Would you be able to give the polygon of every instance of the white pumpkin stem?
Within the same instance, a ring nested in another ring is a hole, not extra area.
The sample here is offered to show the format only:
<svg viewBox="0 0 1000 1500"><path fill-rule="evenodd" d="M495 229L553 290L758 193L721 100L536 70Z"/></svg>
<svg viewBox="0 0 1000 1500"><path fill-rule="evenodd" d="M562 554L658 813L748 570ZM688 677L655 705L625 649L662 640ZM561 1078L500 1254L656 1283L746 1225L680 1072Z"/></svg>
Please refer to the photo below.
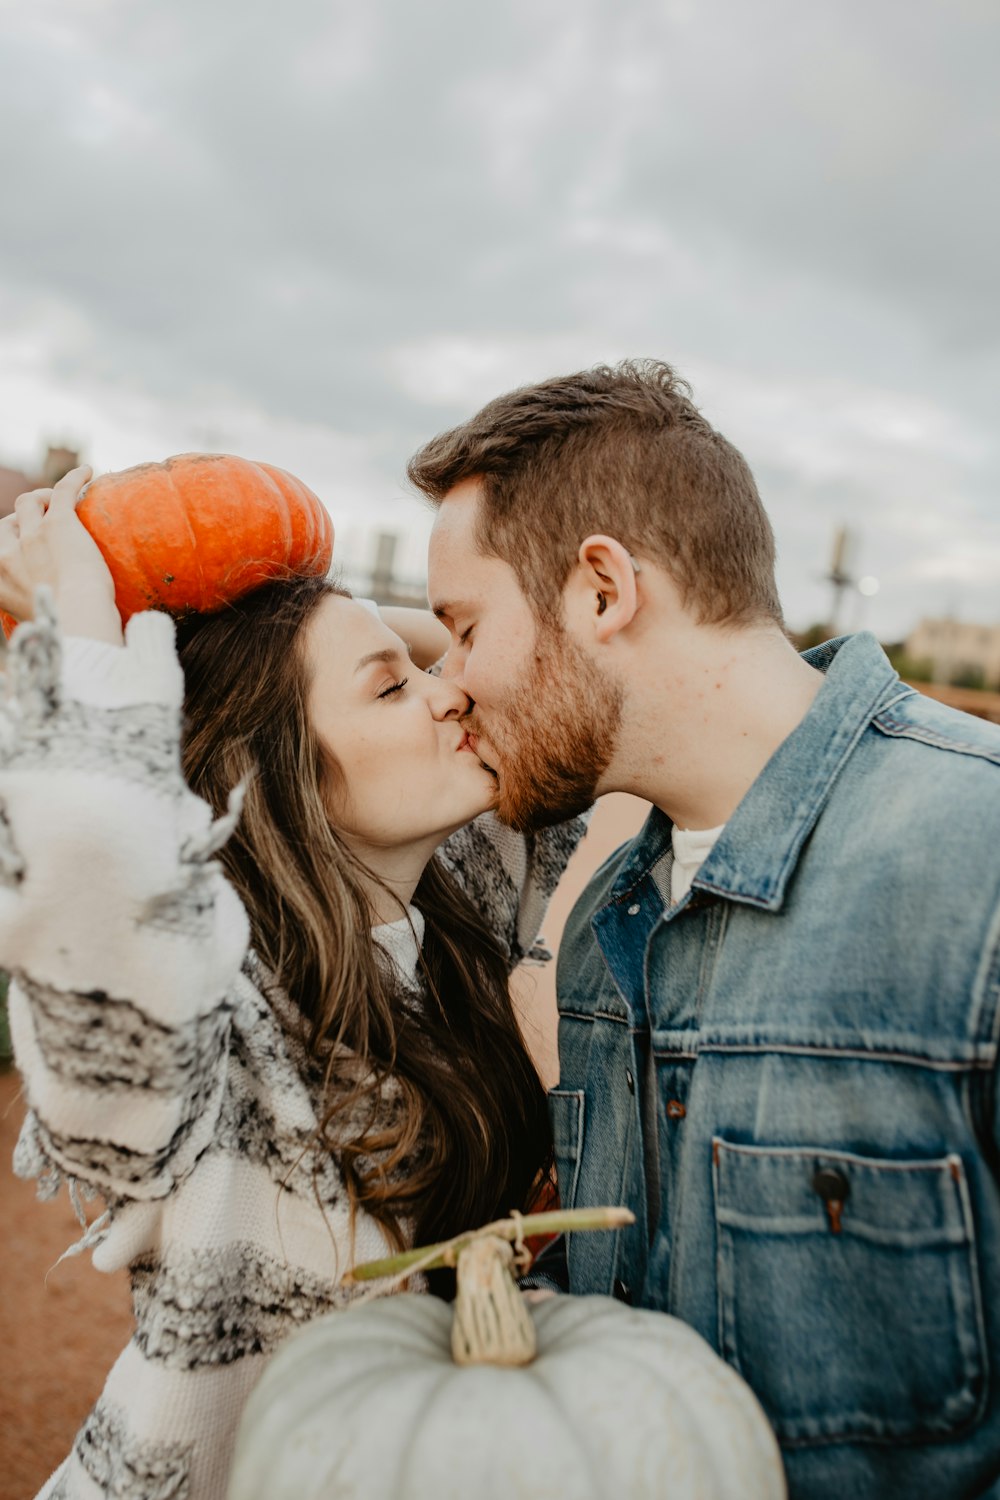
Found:
<svg viewBox="0 0 1000 1500"><path fill-rule="evenodd" d="M460 1252L457 1265L457 1291L453 1312L451 1343L453 1359L459 1365L487 1363L502 1366L518 1366L530 1363L535 1357L537 1345L533 1320L511 1274L514 1255L509 1242L494 1236L475 1239Z"/></svg>

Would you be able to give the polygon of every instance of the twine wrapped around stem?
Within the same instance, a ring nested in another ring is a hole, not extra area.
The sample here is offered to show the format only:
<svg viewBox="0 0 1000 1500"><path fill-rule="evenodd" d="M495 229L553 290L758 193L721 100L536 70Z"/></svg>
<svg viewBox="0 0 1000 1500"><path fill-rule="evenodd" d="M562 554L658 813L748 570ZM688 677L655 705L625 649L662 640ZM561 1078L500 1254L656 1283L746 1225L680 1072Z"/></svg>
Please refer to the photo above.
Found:
<svg viewBox="0 0 1000 1500"><path fill-rule="evenodd" d="M626 1227L636 1222L634 1214L624 1207L600 1207L595 1208L559 1210L524 1216L518 1213L430 1246L415 1249L353 1267L342 1279L341 1286L353 1286L363 1282L389 1282L372 1288L372 1295L386 1295L415 1273L442 1267L455 1267L460 1252L474 1241L488 1236L520 1244L525 1235L547 1235L589 1230L605 1230Z"/></svg>

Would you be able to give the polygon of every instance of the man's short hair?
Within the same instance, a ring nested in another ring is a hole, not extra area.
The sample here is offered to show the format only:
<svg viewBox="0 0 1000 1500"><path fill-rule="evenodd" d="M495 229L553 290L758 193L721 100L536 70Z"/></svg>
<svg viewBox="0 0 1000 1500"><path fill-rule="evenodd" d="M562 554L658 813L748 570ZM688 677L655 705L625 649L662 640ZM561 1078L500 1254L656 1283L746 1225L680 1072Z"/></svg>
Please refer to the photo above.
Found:
<svg viewBox="0 0 1000 1500"><path fill-rule="evenodd" d="M750 470L739 451L711 426L692 403L690 387L666 364L650 360L630 360L548 380L498 397L465 423L432 439L409 461L409 479L437 504L463 479L478 478L483 486L477 540L482 553L508 562L540 617L559 620L562 594L583 538L596 532L612 535L634 555L656 561L671 575L684 601L702 623L744 624L766 619L782 622L774 575L774 537Z"/></svg>

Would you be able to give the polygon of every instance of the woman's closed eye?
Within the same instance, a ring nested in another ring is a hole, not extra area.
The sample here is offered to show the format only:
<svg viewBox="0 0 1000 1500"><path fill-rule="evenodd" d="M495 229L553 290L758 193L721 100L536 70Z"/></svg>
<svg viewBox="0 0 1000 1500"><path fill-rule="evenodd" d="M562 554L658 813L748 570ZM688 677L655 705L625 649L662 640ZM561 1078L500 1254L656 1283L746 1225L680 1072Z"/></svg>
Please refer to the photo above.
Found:
<svg viewBox="0 0 1000 1500"><path fill-rule="evenodd" d="M409 681L408 677L391 684L378 693L377 696L380 700L388 699L402 691L406 686Z"/></svg>

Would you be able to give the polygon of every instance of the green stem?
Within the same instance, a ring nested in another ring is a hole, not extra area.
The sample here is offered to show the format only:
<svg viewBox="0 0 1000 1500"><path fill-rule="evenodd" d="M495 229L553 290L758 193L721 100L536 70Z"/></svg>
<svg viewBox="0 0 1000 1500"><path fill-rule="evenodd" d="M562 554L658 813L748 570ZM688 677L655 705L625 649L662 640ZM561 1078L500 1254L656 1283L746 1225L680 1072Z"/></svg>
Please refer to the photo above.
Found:
<svg viewBox="0 0 1000 1500"><path fill-rule="evenodd" d="M522 1235L531 1236L590 1230L601 1230L625 1227L635 1222L634 1214L624 1207L603 1207L554 1211L501 1220L435 1245L418 1248L354 1267L343 1279L345 1285L400 1274L419 1262L421 1270L455 1265L459 1252L474 1240L489 1235L514 1242Z"/></svg>

